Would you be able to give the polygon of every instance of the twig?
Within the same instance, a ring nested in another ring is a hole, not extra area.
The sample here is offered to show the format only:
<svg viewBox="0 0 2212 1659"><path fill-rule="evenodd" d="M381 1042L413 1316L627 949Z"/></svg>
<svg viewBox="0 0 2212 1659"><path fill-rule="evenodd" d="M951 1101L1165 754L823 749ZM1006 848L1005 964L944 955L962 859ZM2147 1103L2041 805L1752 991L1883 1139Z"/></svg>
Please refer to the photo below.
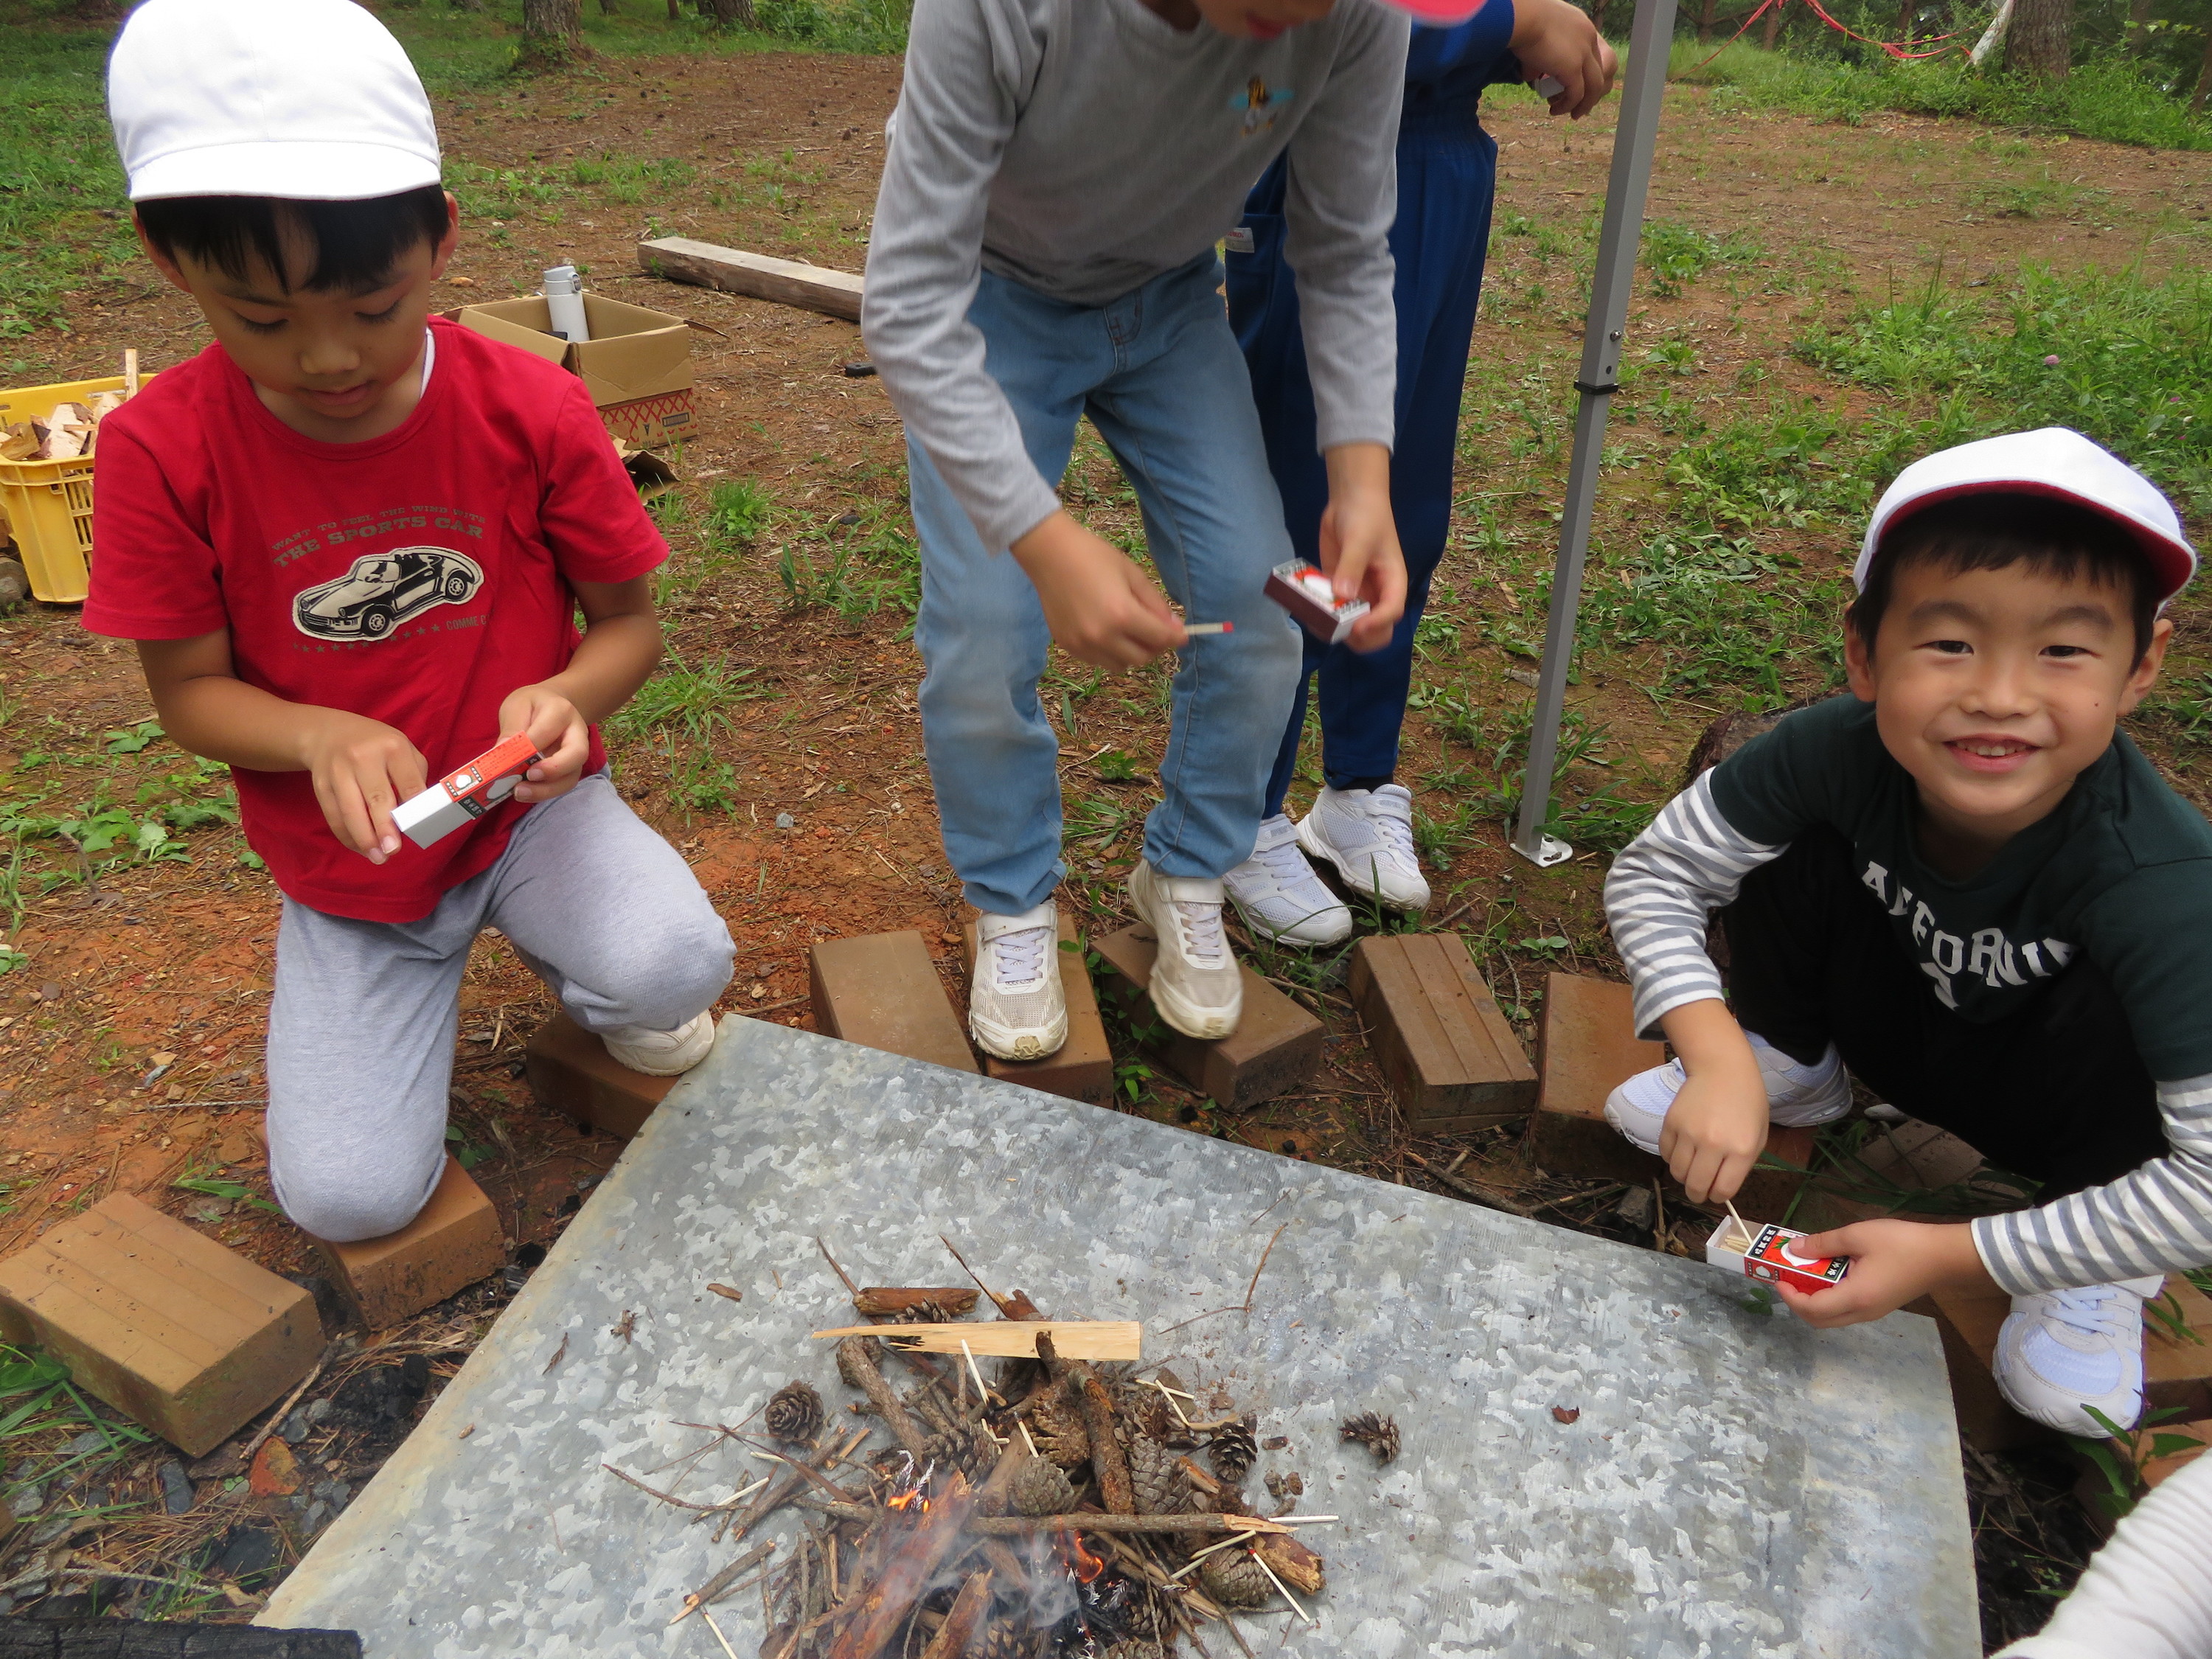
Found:
<svg viewBox="0 0 2212 1659"><path fill-rule="evenodd" d="M927 1463L930 1456L927 1441L900 1400L885 1381L870 1346L872 1339L852 1335L839 1341L837 1351L841 1370L848 1371L858 1382L878 1414L917 1462Z"/></svg>
<svg viewBox="0 0 2212 1659"><path fill-rule="evenodd" d="M699 1609L702 1616L724 1650L728 1659L738 1659L738 1656L711 1613L702 1604Z"/></svg>
<svg viewBox="0 0 2212 1659"><path fill-rule="evenodd" d="M1250 1551L1251 1558L1261 1569L1296 1613L1312 1628L1318 1624L1291 1593L1280 1578L1268 1565L1257 1549Z"/></svg>
<svg viewBox="0 0 2212 1659"><path fill-rule="evenodd" d="M1000 1310L1002 1316L1007 1316L1007 1299L1000 1297L988 1285L965 1261L957 1249L951 1244L951 1241L940 1234L940 1242L944 1243L957 1262Z"/></svg>
<svg viewBox="0 0 2212 1659"><path fill-rule="evenodd" d="M275 1430L283 1423L292 1408L319 1378L337 1346L337 1341L327 1346L307 1375L269 1418L240 1454L240 1462L250 1464L261 1446Z"/></svg>
<svg viewBox="0 0 2212 1659"><path fill-rule="evenodd" d="M1268 1241L1248 1286L1248 1293L1242 1310L1249 1315L1252 1310L1257 1285L1273 1247L1288 1224L1287 1220L1278 1227Z"/></svg>
<svg viewBox="0 0 2212 1659"><path fill-rule="evenodd" d="M1222 1550L1232 1547L1244 1541L1244 1536L1241 1534L1218 1541L1194 1553L1186 1565L1168 1576L1168 1583L1176 1582L1198 1570L1200 1563L1204 1558Z"/></svg>
<svg viewBox="0 0 2212 1659"><path fill-rule="evenodd" d="M681 1499L652 1487L641 1480L604 1462L600 1467L621 1480L665 1503L695 1511L710 1512L720 1506L701 1504Z"/></svg>
<svg viewBox="0 0 2212 1659"><path fill-rule="evenodd" d="M1476 1186L1446 1170L1439 1170L1408 1147L1404 1155L1431 1176L1472 1202L1523 1218L1534 1218L1537 1210L1504 1195Z"/></svg>
<svg viewBox="0 0 2212 1659"><path fill-rule="evenodd" d="M845 1285L850 1296L857 1299L860 1293L859 1289L837 1262L820 1237L817 1235L816 1242L825 1260Z"/></svg>
<svg viewBox="0 0 2212 1659"><path fill-rule="evenodd" d="M682 1611L669 1622L672 1625L680 1622L695 1611L703 1611L707 1606L726 1592L744 1572L768 1557L776 1547L775 1540L768 1540L742 1555L713 1577L697 1590L686 1595Z"/></svg>

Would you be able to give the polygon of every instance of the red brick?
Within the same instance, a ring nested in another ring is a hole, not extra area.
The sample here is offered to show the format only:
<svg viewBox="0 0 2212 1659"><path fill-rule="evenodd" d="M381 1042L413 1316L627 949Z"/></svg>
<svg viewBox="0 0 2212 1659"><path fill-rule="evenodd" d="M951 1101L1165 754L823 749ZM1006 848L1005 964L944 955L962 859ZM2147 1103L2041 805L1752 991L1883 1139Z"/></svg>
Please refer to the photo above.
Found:
<svg viewBox="0 0 2212 1659"><path fill-rule="evenodd" d="M594 1129L626 1139L633 1137L678 1079L651 1076L629 1070L611 1059L600 1038L582 1029L564 1012L557 1012L531 1037L526 1050L526 1065L532 1090L541 1103Z"/></svg>
<svg viewBox="0 0 2212 1659"><path fill-rule="evenodd" d="M955 1012L920 933L905 931L819 943L811 950L811 999L817 1027L823 1033L855 1043L970 1073L978 1070L962 1023Z"/></svg>
<svg viewBox="0 0 2212 1659"><path fill-rule="evenodd" d="M1084 943L1071 918L1063 911L1059 915L1058 966L1067 1009L1068 1033L1064 1045L1053 1054L1033 1061L1009 1061L988 1054L982 1055L983 1068L988 1076L1061 1097L1102 1105L1111 1100L1115 1085L1114 1063L1084 953ZM963 961L972 978L976 945L976 923L970 920L963 931Z"/></svg>
<svg viewBox="0 0 2212 1659"><path fill-rule="evenodd" d="M1630 1076L1664 1062L1664 1046L1636 1036L1630 987L1585 976L1549 974L1539 1027L1539 1097L1527 1139L1530 1157L1549 1173L1646 1186L1667 1178L1665 1161L1637 1147L1605 1121L1603 1105L1613 1089ZM1790 1170L1757 1169L1749 1175L1733 1201L1747 1218L1778 1220L1799 1191L1813 1157L1815 1135L1811 1129L1771 1127L1765 1154Z"/></svg>
<svg viewBox="0 0 2212 1659"><path fill-rule="evenodd" d="M1457 934L1400 934L1363 937L1353 948L1349 979L1351 995L1368 1030L1370 1044L1405 1113L1408 1128L1415 1133L1457 1133L1525 1117L1536 1103L1537 1074Z"/></svg>
<svg viewBox="0 0 2212 1659"><path fill-rule="evenodd" d="M1322 1056L1323 1029L1320 1021L1250 969L1243 965L1243 1012L1237 1030L1228 1037L1206 1042L1176 1032L1156 1014L1146 988L1156 954L1156 939L1149 927L1139 924L1097 939L1094 946L1109 970L1102 989L1119 1002L1133 1028L1152 1034L1147 1046L1173 1073L1224 1108L1242 1109L1308 1084L1317 1071Z"/></svg>
<svg viewBox="0 0 2212 1659"><path fill-rule="evenodd" d="M323 1346L312 1295L130 1196L118 1194L56 1226L0 1266L0 1334L13 1342L36 1342L68 1364L77 1384L192 1456L204 1455L281 1397L311 1368Z"/></svg>
<svg viewBox="0 0 2212 1659"><path fill-rule="evenodd" d="M1976 1290L1937 1291L1911 1304L1906 1311L1928 1314L1936 1319L1946 1359L1955 1413L1962 1436L1977 1449L1986 1452L2006 1450L2055 1438L2054 1431L2016 1413L2002 1396L1990 1370L1999 1330L2010 1309L2010 1297L1993 1285Z"/></svg>
<svg viewBox="0 0 2212 1659"><path fill-rule="evenodd" d="M426 1207L408 1227L380 1237L346 1243L318 1241L319 1252L333 1282L371 1330L394 1325L501 1269L506 1259L506 1248L496 1210L477 1185L449 1156L442 1177Z"/></svg>

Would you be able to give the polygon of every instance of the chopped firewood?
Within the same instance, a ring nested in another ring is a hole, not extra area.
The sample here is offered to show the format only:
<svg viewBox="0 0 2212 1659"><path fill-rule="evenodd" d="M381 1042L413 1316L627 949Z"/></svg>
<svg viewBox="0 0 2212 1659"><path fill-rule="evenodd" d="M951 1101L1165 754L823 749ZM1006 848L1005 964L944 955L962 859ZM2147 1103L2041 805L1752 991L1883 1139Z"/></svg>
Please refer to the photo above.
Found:
<svg viewBox="0 0 2212 1659"><path fill-rule="evenodd" d="M923 1306L937 1310L936 1317L946 1321L963 1318L972 1312L979 1298L977 1291L965 1287L929 1288L863 1287L852 1297L855 1311L870 1317L896 1317Z"/></svg>
<svg viewBox="0 0 2212 1659"><path fill-rule="evenodd" d="M936 1635L923 1651L922 1659L964 1659L969 1643L989 1606L993 1570L987 1568L970 1575L960 1589Z"/></svg>
<svg viewBox="0 0 2212 1659"><path fill-rule="evenodd" d="M1318 1593L1324 1584L1324 1559L1296 1537L1278 1534L1260 1538L1254 1545L1255 1551L1279 1577L1293 1589L1308 1593Z"/></svg>
<svg viewBox="0 0 2212 1659"><path fill-rule="evenodd" d="M1083 1322L1054 1321L905 1324L887 1328L867 1326L836 1328L811 1333L816 1340L868 1335L878 1337L889 1348L957 1355L964 1351L980 1356L1037 1358L1039 1332L1049 1335L1055 1351L1062 1358L1132 1361L1141 1358L1142 1325L1136 1322Z"/></svg>
<svg viewBox="0 0 2212 1659"><path fill-rule="evenodd" d="M6 427L4 437L0 437L0 460L23 460L36 458L41 441L27 422L16 422Z"/></svg>
<svg viewBox="0 0 2212 1659"><path fill-rule="evenodd" d="M927 1463L930 1455L927 1441L884 1379L866 1338L851 1334L838 1344L837 1360L840 1374L849 1385L861 1389L908 1453L921 1462Z"/></svg>
<svg viewBox="0 0 2212 1659"><path fill-rule="evenodd" d="M1091 1460L1102 1500L1109 1511L1123 1515L1135 1513L1134 1493L1127 1462L1115 1433L1112 1398L1104 1385L1085 1364L1077 1364L1068 1366L1068 1381L1084 1415L1091 1445ZM1055 1329L1053 1344L1057 1349L1060 1340Z"/></svg>

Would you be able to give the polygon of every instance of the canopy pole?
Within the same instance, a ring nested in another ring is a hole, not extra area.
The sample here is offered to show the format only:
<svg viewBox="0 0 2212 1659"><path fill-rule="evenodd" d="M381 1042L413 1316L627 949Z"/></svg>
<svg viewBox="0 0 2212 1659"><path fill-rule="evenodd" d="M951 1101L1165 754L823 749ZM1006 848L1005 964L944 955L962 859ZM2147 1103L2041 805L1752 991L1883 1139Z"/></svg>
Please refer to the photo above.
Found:
<svg viewBox="0 0 2212 1659"><path fill-rule="evenodd" d="M1521 806L1512 847L1540 866L1557 864L1572 856L1570 846L1546 833L1594 501L1599 481L1610 397L1617 389L1628 304L1638 252L1676 12L1676 0L1637 0L1626 87L1617 127L1582 361L1576 382L1579 400Z"/></svg>

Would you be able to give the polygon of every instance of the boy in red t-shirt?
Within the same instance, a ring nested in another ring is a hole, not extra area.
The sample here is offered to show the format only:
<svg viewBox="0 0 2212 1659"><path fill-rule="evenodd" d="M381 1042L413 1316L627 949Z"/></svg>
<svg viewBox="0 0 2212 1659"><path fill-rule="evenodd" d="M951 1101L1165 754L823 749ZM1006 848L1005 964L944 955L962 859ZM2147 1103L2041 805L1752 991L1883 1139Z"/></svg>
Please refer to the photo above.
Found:
<svg viewBox="0 0 2212 1659"><path fill-rule="evenodd" d="M414 1219L441 1179L459 984L476 933L494 926L619 1062L656 1075L684 1072L706 1054L732 956L729 935L681 857L619 800L594 726L634 695L662 650L647 576L666 557L579 380L534 357L427 315L457 233L427 98L398 42L349 0L148 0L124 27L110 64L110 110L146 250L165 277L198 303L217 341L109 416L100 434L88 629L134 640L161 724L180 747L232 764L246 835L284 895L268 1043L270 1179L287 1214L313 1235L340 1243L392 1233ZM526 732L543 757L503 805L422 849L394 830L393 808L504 737Z"/></svg>

